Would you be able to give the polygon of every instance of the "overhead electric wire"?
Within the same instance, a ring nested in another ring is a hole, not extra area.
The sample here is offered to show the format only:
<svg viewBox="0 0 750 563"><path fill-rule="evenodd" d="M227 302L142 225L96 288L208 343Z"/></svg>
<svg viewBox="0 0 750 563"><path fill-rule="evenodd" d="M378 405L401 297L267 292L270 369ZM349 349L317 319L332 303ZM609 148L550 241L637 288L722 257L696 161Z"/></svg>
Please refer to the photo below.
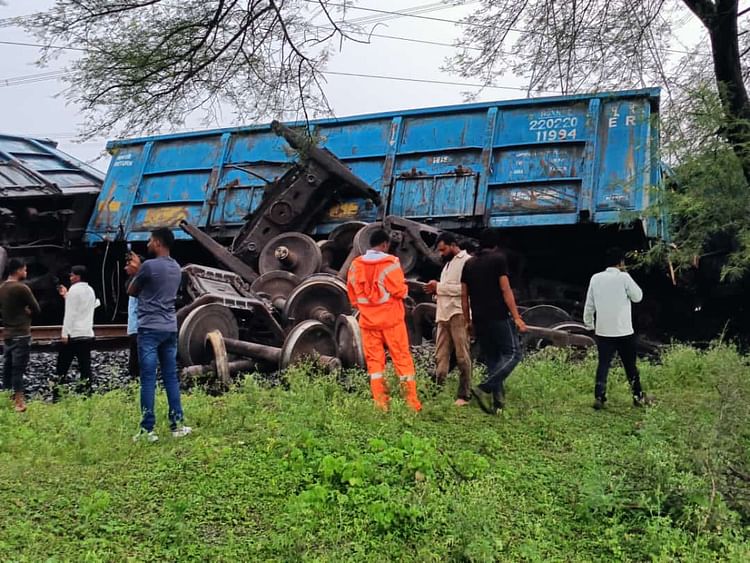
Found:
<svg viewBox="0 0 750 563"><path fill-rule="evenodd" d="M419 5L406 8L381 14L375 14L347 20L348 23L360 24L379 23L401 17L407 14L420 14L457 7L470 4L475 4L479 0L465 0L459 4L449 4L444 1L434 2L427 4ZM10 26L22 24L25 21L44 14L45 12L34 13L4 18L0 19L0 27ZM354 6L345 5L345 9L353 9ZM316 0L315 4L320 4Z"/></svg>
<svg viewBox="0 0 750 563"><path fill-rule="evenodd" d="M26 42L14 41L0 40L0 45L20 46L37 47L48 47L42 44ZM68 47L50 46L50 47L58 49L70 50L84 52L88 52L88 49L75 47Z"/></svg>
<svg viewBox="0 0 750 563"><path fill-rule="evenodd" d="M378 14L349 19L346 20L347 23L358 25L371 24L375 24L413 14L422 14L456 7L456 5L450 5L443 2L433 2L435 3L421 5L394 11L388 14ZM476 0L468 0L460 5L476 3Z"/></svg>
<svg viewBox="0 0 750 563"><path fill-rule="evenodd" d="M371 37L380 38L435 46L439 46L451 48L456 48L456 44L429 40L376 33L370 33L366 31L348 31L345 33ZM88 52L89 49L78 47L51 45L46 45L39 43L0 40L0 45L17 46L40 48L47 48L84 52ZM329 31L335 29L331 26L314 26L318 29ZM481 50L481 48L475 47L467 47L471 50Z"/></svg>
<svg viewBox="0 0 750 563"><path fill-rule="evenodd" d="M496 27L489 24L475 23L465 21L418 14L402 13L386 10L349 5L332 3L328 3L327 6L340 7L344 7L347 9L357 10L381 14L398 14L403 17L415 18L430 21L446 23L468 27L476 27L480 29L496 30ZM551 35L542 33L534 30L528 30L511 27L507 30L520 34L526 34L537 35L543 37L552 37ZM690 52L671 49L664 49L665 52L670 52L680 54L694 54ZM318 3L318 0L302 0L308 3ZM451 7L458 7L461 5L452 5ZM347 23L346 19L339 23Z"/></svg>
<svg viewBox="0 0 750 563"><path fill-rule="evenodd" d="M373 79L442 85L447 85L474 88L484 88L508 90L527 92L527 88L506 86L485 85L443 80L427 79L421 79L409 77L333 71L321 71L322 75L345 76ZM4 87L28 84L61 78L67 74L64 70L36 75L0 79L0 87ZM455 5L450 5L440 2L410 8L399 11L379 11L381 16L398 17L413 15L418 11L425 12L455 7ZM395 40L438 46L455 48L454 44L412 38L362 32L357 31L356 34ZM0 41L0 45L5 44L44 48L46 47L64 50L88 51L87 49L74 47L49 45L26 42L14 42ZM356 18L352 20L346 20L346 23L356 23L366 18ZM474 3L474 0L470 0L463 4ZM322 26L316 26L322 29L329 29Z"/></svg>
<svg viewBox="0 0 750 563"><path fill-rule="evenodd" d="M336 3L328 3L329 6L368 12L382 16L392 16L388 19L405 17L468 27L476 27L482 29L494 30L496 26L492 25L426 15L424 13L445 9L453 8L475 3L475 0L468 0L459 4L445 4L439 7L436 3L407 8L401 11L388 10ZM528 30L511 27L507 29L515 33L535 35L544 37L548 35L535 30ZM336 25L353 23L360 25L358 21L364 18L356 18L336 21ZM666 52L687 55L696 54L693 52L674 49L662 49ZM30 14L26 16L19 16L5 20L0 20L0 28L4 21L15 20L22 18L30 18L40 14ZM74 47L60 47L50 46L54 48L69 50L85 51L85 49ZM319 4L319 0L301 0L307 3ZM12 42L0 41L0 44L21 44ZM30 46L36 46L47 47L42 45L27 44ZM479 48L468 48L474 50L482 50ZM455 48L466 48L452 45ZM398 38L403 41L407 38ZM416 11L412 14L409 10ZM385 38L396 38L383 36ZM366 32L356 32L366 34ZM441 45L450 45L437 43Z"/></svg>
<svg viewBox="0 0 750 563"><path fill-rule="evenodd" d="M29 75L25 75L0 79L0 87L6 87L29 84L62 78L67 74L65 71L49 71L51 72L40 73Z"/></svg>
<svg viewBox="0 0 750 563"><path fill-rule="evenodd" d="M375 18L380 16L384 18L410 17L426 20L488 28L491 26L431 16L424 16L423 13L448 8L456 7L458 5L446 5L441 2L417 6L398 11L385 10L339 4L329 4L329 5L370 12L380 15L370 17ZM324 75L341 76L429 84L519 91L528 93L528 88L487 84L470 83L432 79L424 79L400 76L336 71L327 70L320 73ZM0 87L7 87L33 84L65 77L68 74L64 71L51 71L51 72L0 79ZM459 48L454 44L414 38L372 33L364 31L348 31L354 34L442 47ZM77 47L48 45L28 42L0 41L0 45L14 45L85 52L89 49ZM356 18L336 23L354 23L365 21L366 18ZM692 54L687 51L666 50L672 52L684 54ZM532 31L511 29L520 33L537 33ZM23 17L23 16L0 21L0 25L6 21ZM326 26L315 26L321 29L332 30ZM303 0L310 3L318 3L317 0ZM466 47L473 50L482 50L477 47ZM32 17L37 14L32 14L24 17ZM463 4L475 3L470 1ZM552 93L559 93L551 91L546 91Z"/></svg>
<svg viewBox="0 0 750 563"><path fill-rule="evenodd" d="M58 76L52 77L43 77L43 74L35 75L30 75L26 77L13 77L4 79L0 79L0 87L20 85L57 78L62 78L66 73L62 71L57 71ZM418 39L414 38L371 33L368 33L364 32L353 32L355 34L394 40L437 46L456 48L456 45L448 43ZM352 73L347 73L354 76L359 76L369 78L379 78L393 80L399 80L417 82L438 83L450 85L457 85L471 87L477 87L476 85L464 83L445 81L435 81L402 77L390 77ZM36 43L27 43L0 41L0 45L7 44L43 48L47 47L64 50L89 51L84 48L80 48L63 46L47 45ZM488 85L479 87L507 89L509 88L521 91L526 91L526 88L517 88L493 86ZM338 74L345 75L346 73L336 73L332 71L325 71L321 73ZM324 26L315 26L321 29L325 29L330 31L332 28ZM469 49L478 50L482 50L479 48L469 47ZM690 54L689 52L685 51L681 53ZM31 77L38 78L40 80L35 80Z"/></svg>
<svg viewBox="0 0 750 563"><path fill-rule="evenodd" d="M482 88L508 90L528 92L528 89L523 87L503 86L488 84L470 83L431 79L424 79L400 76L349 72L325 70L319 73L323 75L343 76L396 81L457 86L473 88ZM5 79L0 79L0 87L4 87L28 84L50 80L56 80L69 74L64 71L56 71L49 73L43 73L37 76L35 80L31 76L25 77L13 77ZM546 91L552 93L557 93L559 92Z"/></svg>
<svg viewBox="0 0 750 563"><path fill-rule="evenodd" d="M509 90L528 92L528 88L522 87L490 85L475 83L467 83L429 79L419 79L415 78L394 76L359 73L332 71L321 71L321 74L328 75L344 76L386 80L424 83L442 85L451 85L475 88L481 88ZM560 94L559 92L553 91L546 91L544 92Z"/></svg>

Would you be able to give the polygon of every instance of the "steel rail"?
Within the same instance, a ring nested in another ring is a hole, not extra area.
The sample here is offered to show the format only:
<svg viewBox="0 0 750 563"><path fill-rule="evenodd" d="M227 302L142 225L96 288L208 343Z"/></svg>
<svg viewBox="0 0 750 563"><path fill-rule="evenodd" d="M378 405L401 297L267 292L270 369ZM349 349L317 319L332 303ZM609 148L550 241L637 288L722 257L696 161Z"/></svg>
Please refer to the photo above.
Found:
<svg viewBox="0 0 750 563"><path fill-rule="evenodd" d="M108 350L126 348L128 344L127 325L123 324L105 324L101 325L94 325L94 338L93 349L98 350ZM59 347L62 342L62 325L47 326L31 326L31 332L32 342L31 347L32 351L49 351ZM3 327L0 327L0 348L5 335L5 331Z"/></svg>

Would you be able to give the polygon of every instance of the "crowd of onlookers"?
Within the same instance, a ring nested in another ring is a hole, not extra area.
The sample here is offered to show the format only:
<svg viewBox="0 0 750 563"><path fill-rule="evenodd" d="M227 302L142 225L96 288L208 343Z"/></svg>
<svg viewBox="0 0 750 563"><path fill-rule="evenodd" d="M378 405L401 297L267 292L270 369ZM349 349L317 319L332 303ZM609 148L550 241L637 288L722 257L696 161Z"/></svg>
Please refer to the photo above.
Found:
<svg viewBox="0 0 750 563"><path fill-rule="evenodd" d="M168 399L170 428L173 437L181 437L191 433L191 428L184 425L177 368L177 326L175 303L181 280L181 267L169 254L175 238L169 229L162 228L152 232L147 245L151 259L143 261L136 253L129 253L125 269L128 275L127 292L129 296L127 332L130 340L129 374L140 379L141 425L133 440L144 439L151 442L159 440L155 432L155 397L157 368L159 368ZM30 355L32 317L40 313L40 308L32 292L24 282L27 276L27 266L17 258L8 262L6 280L0 286L0 313L4 328L3 389L10 390L17 412L25 412L24 376ZM94 314L99 302L87 279L87 270L83 265L71 268L69 288L61 284L57 289L65 304L60 346L55 375L64 379L74 359L77 359L82 391L91 391L91 353L94 342Z"/></svg>
<svg viewBox="0 0 750 563"><path fill-rule="evenodd" d="M455 236L447 231L437 238L436 249L445 261L439 279L424 283L424 291L436 300L436 358L435 383L444 386L454 353L460 377L454 405L464 407L474 400L485 413L498 414L505 406L505 381L524 356L519 334L528 331L515 300L505 256L500 249L496 231L487 228L480 237L480 248L473 256L461 248ZM175 239L170 229L162 228L152 231L146 248L152 257L146 261L131 251L126 262L128 305L128 334L130 341L130 374L140 380L141 424L134 440L154 441L156 376L159 367L169 406L168 417L172 437L189 435L192 429L184 424L177 367L177 323L175 303L181 280L181 266L169 255ZM398 258L389 252L390 236L380 229L371 235L369 251L354 260L347 275L347 290L352 306L358 310L358 320L373 400L379 409L388 410L390 398L385 376L387 348L408 406L418 412L422 407L417 391L416 376L405 321L404 301L409 291ZM631 303L642 300L642 291L624 268L624 253L616 248L607 253L605 270L592 276L586 298L583 323L595 333L599 356L594 393L594 409L605 408L608 369L616 352L622 358L636 407L652 402L641 388L636 361L636 338L632 326ZM29 359L32 317L40 313L40 306L25 281L28 272L25 264L16 258L8 262L6 279L0 286L0 312L4 329L3 389L10 391L17 412L25 412L24 375ZM71 268L69 288L61 284L57 289L65 304L60 347L56 368L57 377L64 378L76 358L84 391L91 388L91 353L94 340L94 313L99 304L82 265ZM482 383L472 387L472 360L469 341L476 338L487 373Z"/></svg>
<svg viewBox="0 0 750 563"><path fill-rule="evenodd" d="M506 258L500 248L497 230L487 229L481 234L479 250L471 257L452 233L446 232L437 237L436 248L445 261L439 280L430 280L423 289L435 297L437 330L435 383L445 384L453 352L459 371L459 383L454 405L464 407L473 400L487 414L498 414L505 406L505 381L524 356L519 334L528 330L517 306L511 285ZM372 233L369 251L354 261L348 273L347 286L351 303L359 312L359 322L372 395L377 407L387 411L389 400L388 389L384 379L385 349L389 351L408 405L417 412L422 408L416 392L415 372L405 324L403 300L408 292L404 274L396 257L388 253L390 242L388 234L383 230ZM620 355L630 384L635 407L648 404L653 400L643 393L636 364L636 339L632 324L631 303L642 300L642 291L624 268L624 252L614 247L607 254L605 271L593 275L587 293L584 316L585 326L595 332L599 358L596 375L594 408L598 410L605 407L607 375L615 352ZM471 387L472 365L470 342L472 336L479 343L481 362L486 366L487 376L480 384Z"/></svg>

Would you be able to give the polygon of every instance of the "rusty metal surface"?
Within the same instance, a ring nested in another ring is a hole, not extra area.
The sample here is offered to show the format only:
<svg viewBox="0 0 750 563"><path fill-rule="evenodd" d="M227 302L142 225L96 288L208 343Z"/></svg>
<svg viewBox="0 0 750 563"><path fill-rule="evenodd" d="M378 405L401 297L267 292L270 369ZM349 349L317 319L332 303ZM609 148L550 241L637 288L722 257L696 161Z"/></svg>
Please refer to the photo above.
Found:
<svg viewBox="0 0 750 563"><path fill-rule="evenodd" d="M338 197L346 195L368 199L380 204L380 194L353 173L330 152L317 148L303 136L274 121L271 128L279 135L283 135L293 148L300 150L302 160L269 186L258 208L250 216L232 243L232 253L248 264L255 265L259 261L259 270L264 274L267 270L267 256L263 255L271 240L285 232L297 231L301 233L308 232L320 222L326 213L331 214L331 208ZM283 269L298 273L291 264L294 259L284 258ZM282 259L276 251L277 258Z"/></svg>
<svg viewBox="0 0 750 563"><path fill-rule="evenodd" d="M214 375L219 379L218 370L224 368L217 365L216 361L209 364L188 366L182 369L181 376L182 381ZM235 376L242 373L250 373L256 368L256 364L253 360L247 359L243 359L226 362L226 370L230 376Z"/></svg>
<svg viewBox="0 0 750 563"><path fill-rule="evenodd" d="M190 264L181 269L186 280L188 293L194 299L206 294L220 294L226 297L255 297L251 289L251 285L234 272L195 264Z"/></svg>
<svg viewBox="0 0 750 563"><path fill-rule="evenodd" d="M262 297L269 300L277 310L283 311L287 299L292 292L301 282L300 278L296 275L290 272L279 270L275 270L262 275L252 284L251 288L253 292Z"/></svg>
<svg viewBox="0 0 750 563"><path fill-rule="evenodd" d="M347 251L352 247L355 235L362 229L367 226L367 223L360 221L348 221L336 227L328 236L328 240L334 242L338 247Z"/></svg>
<svg viewBox="0 0 750 563"><path fill-rule="evenodd" d="M278 364L281 357L281 348L252 342L229 338L224 338L224 343L228 352L235 355L252 358L258 360L275 364Z"/></svg>
<svg viewBox="0 0 750 563"><path fill-rule="evenodd" d="M400 242L395 251L400 259L402 254L407 252L414 255L420 260L431 263L442 268L443 264L438 254L433 248L441 231L434 227L401 217L389 215L383 221L384 228L392 233L400 234ZM403 271L408 272L405 266Z"/></svg>
<svg viewBox="0 0 750 563"><path fill-rule="evenodd" d="M275 365L282 370L298 362L309 360L317 362L329 369L337 369L341 367L341 362L336 356L336 344L332 332L320 322L309 320L299 324L292 329L281 347L270 346L252 342L228 338L223 338L223 343L228 353L250 358Z"/></svg>
<svg viewBox="0 0 750 563"><path fill-rule="evenodd" d="M234 273L218 269L195 265L191 265L183 268L186 280L186 289L189 296L196 301L177 311L178 323L181 328L188 316L196 309L195 302L200 302L200 307L209 304L219 304L233 311L242 321L243 327L259 330L269 335L273 342L282 343L285 336L285 331L275 316L276 312L272 304L266 300L252 292L251 286Z"/></svg>
<svg viewBox="0 0 750 563"><path fill-rule="evenodd" d="M318 361L325 367L331 370L341 368L341 362L336 356L336 342L332 332L325 324L312 320L307 320L295 326L287 338L282 349L279 367L283 369L298 362L308 360Z"/></svg>
<svg viewBox="0 0 750 563"><path fill-rule="evenodd" d="M197 228L186 221L182 219L179 223L180 228L190 235L195 240L215 257L217 261L225 266L244 280L249 283L253 283L259 274L250 266L232 254L227 249Z"/></svg>
<svg viewBox="0 0 750 563"><path fill-rule="evenodd" d="M291 326L309 319L317 320L332 328L339 314L351 314L352 308L348 297L345 283L337 277L327 274L318 274L307 279L292 292L286 302L284 310L284 317Z"/></svg>
<svg viewBox="0 0 750 563"><path fill-rule="evenodd" d="M354 174L333 154L316 146L306 137L277 121L273 121L270 128L278 135L284 137L293 148L303 151L304 157L314 161L332 175L338 178L344 185L343 191L349 195L371 200L377 205L381 204L380 194L360 178Z"/></svg>
<svg viewBox="0 0 750 563"><path fill-rule="evenodd" d="M531 337L541 338L556 346L592 347L596 345L595 340L590 336L583 334L578 334L562 329L550 328L527 325L528 330L526 334Z"/></svg>
<svg viewBox="0 0 750 563"><path fill-rule="evenodd" d="M258 259L259 271L263 274L276 270L282 270L290 272L300 277L305 277L319 271L322 264L322 254L320 248L312 238L302 233L295 232L281 233L269 241L262 250Z"/></svg>
<svg viewBox="0 0 750 563"><path fill-rule="evenodd" d="M322 260L320 271L326 273L337 274L344 262L348 253L348 247L340 247L334 240L322 240L317 242L321 252Z"/></svg>
<svg viewBox="0 0 750 563"><path fill-rule="evenodd" d="M255 265L262 251L271 239L283 233L293 231L306 232L322 214L334 196L335 191L329 183L330 174L312 162L304 166L296 165L279 179L269 186L259 206L247 220L232 242L231 252L247 264Z"/></svg>
<svg viewBox="0 0 750 563"><path fill-rule="evenodd" d="M403 218L392 216L386 216L382 222L372 223L360 229L353 237L353 251L358 255L364 254L370 247L369 240L373 232L379 229L384 229L391 237L390 251L398 257L405 275L409 275L416 270L420 262L427 262L442 267L442 263L432 247L440 231L433 227Z"/></svg>
<svg viewBox="0 0 750 563"><path fill-rule="evenodd" d="M204 347L211 350L216 377L223 390L227 390L231 384L230 376L231 376L227 351L224 342L223 333L219 330L213 330L206 334Z"/></svg>
<svg viewBox="0 0 750 563"><path fill-rule="evenodd" d="M334 331L337 350L337 356L341 361L343 368L358 368L365 369L366 365L360 329L357 321L352 315L340 315L337 319Z"/></svg>
<svg viewBox="0 0 750 563"><path fill-rule="evenodd" d="M521 316L526 324L544 327L551 327L556 324L573 320L568 312L556 306L545 304L530 307L521 312Z"/></svg>
<svg viewBox="0 0 750 563"><path fill-rule="evenodd" d="M216 303L200 305L187 315L179 329L178 338L178 353L180 361L185 365L203 364L208 362L208 356L205 339L207 334L214 331L218 331L227 338L239 338L239 325L232 311L223 305Z"/></svg>

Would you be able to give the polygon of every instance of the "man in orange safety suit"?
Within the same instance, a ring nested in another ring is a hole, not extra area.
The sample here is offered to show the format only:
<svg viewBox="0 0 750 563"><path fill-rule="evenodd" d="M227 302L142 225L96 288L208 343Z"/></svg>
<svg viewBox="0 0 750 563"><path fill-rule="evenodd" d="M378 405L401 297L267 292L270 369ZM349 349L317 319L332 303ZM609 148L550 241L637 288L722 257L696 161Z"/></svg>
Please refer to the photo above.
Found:
<svg viewBox="0 0 750 563"><path fill-rule="evenodd" d="M377 407L387 411L389 398L384 376L386 361L385 346L389 351L408 405L415 411L421 410L421 404L417 395L414 363L410 352L403 300L409 293L398 258L388 253L390 242L389 234L382 230L376 230L370 237L370 249L364 255L356 258L349 269L347 280L348 295L353 307L359 309L359 323L372 394Z"/></svg>

